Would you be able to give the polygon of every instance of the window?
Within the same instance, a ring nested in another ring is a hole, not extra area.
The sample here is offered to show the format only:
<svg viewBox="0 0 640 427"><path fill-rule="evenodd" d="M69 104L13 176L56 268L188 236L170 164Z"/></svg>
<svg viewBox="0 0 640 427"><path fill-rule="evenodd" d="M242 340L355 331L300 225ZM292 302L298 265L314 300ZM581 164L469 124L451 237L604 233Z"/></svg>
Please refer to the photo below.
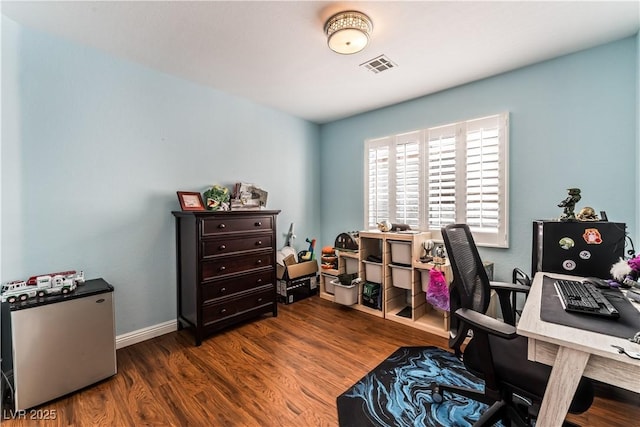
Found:
<svg viewBox="0 0 640 427"><path fill-rule="evenodd" d="M413 229L431 231L436 239L441 239L440 230L442 226L454 223L468 223L477 245L501 247L508 247L508 113L497 115L366 141L365 208L365 222L368 228L375 228L378 222L387 219L393 223L409 224Z"/></svg>

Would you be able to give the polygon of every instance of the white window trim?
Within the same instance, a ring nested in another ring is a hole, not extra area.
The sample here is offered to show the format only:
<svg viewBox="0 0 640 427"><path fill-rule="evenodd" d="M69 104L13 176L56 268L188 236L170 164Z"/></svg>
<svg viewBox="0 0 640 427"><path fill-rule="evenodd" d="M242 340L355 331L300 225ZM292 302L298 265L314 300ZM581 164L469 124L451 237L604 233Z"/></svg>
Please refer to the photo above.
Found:
<svg viewBox="0 0 640 427"><path fill-rule="evenodd" d="M455 126L456 140L456 165L466 165L466 141L467 125L479 121L497 118L499 134L499 195L498 200L499 224L497 233L473 231L474 239L478 246L505 248L509 248L509 112L459 122L447 125L380 138L365 140L364 166L365 164L364 191L365 203L364 220L365 228L371 228L373 224L369 224L369 152L370 148L385 146L389 147L389 218L385 218L393 223L395 219L395 189L396 181L395 166L396 146L411 140L419 141L421 153L420 162L420 174L424 174L427 168L429 132L437 132L439 128ZM440 229L429 229L428 208L428 191L425 177L422 176L419 181L420 212L419 229L423 231L431 231L434 240L442 240ZM465 167L456 167L456 194L466 194L466 181L467 173ZM455 222L460 223L466 222L466 201L465 197L456 196L456 215Z"/></svg>

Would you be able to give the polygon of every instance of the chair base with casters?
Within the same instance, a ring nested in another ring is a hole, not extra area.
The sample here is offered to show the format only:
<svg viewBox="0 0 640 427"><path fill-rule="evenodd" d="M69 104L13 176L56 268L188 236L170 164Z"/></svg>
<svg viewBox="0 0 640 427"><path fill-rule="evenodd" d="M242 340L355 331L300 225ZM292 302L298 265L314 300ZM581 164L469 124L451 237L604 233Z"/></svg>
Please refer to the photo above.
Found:
<svg viewBox="0 0 640 427"><path fill-rule="evenodd" d="M488 339L491 343L491 347L495 352L506 351L503 357L495 357L496 371L504 371L503 375L507 376L516 373L527 373L517 381L509 381L499 377L494 379L499 385L497 389L491 386L483 369L478 350L474 348L473 341L478 340L478 333L474 331L474 337L465 350L466 358L462 358L464 364L468 371L485 380L485 390L468 389L456 386L437 384L432 388L432 399L436 403L443 401L447 392L454 398L457 394L490 406L473 426L491 426L501 420L505 426L531 426L537 417L547 380L550 374L551 367L526 360L527 348L527 339L518 335L514 332L511 338L502 339L486 334L479 340ZM583 378L579 384L569 412L577 414L584 412L589 408L593 400L593 387L591 382ZM521 355L517 358L524 361L517 364L509 363L514 355ZM574 425L565 421L566 426ZM503 340L502 344L497 340Z"/></svg>
<svg viewBox="0 0 640 427"><path fill-rule="evenodd" d="M438 384L432 388L433 402L441 401L446 394L463 396L490 406L473 426L490 426L501 420L505 426L531 426L537 415L552 367L527 360L528 339L517 334L515 326L515 314L511 304L513 292L528 293L529 287L520 283L513 284L490 282L485 271L470 230L464 223L443 227L442 232L453 273L453 281L450 288L451 324L451 334L449 345L463 362L466 369L485 381L484 391ZM583 378L580 382L569 410L572 413L581 413L589 408L593 400L593 388L591 382ZM485 314L488 307L492 290L497 291L504 321L497 320Z"/></svg>

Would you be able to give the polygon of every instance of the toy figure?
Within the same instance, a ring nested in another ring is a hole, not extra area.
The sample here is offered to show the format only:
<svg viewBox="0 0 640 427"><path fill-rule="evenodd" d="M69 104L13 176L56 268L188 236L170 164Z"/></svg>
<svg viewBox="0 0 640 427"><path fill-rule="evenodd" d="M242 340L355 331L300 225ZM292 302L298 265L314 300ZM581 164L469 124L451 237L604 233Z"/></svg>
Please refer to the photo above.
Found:
<svg viewBox="0 0 640 427"><path fill-rule="evenodd" d="M576 216L578 220L583 221L598 221L598 217L593 208L588 206L583 208L582 208L578 214Z"/></svg>
<svg viewBox="0 0 640 427"><path fill-rule="evenodd" d="M574 220L576 219L574 211L576 203L581 199L580 189L576 188L568 188L568 197L564 200L558 204L558 207L563 207L564 209L563 213L559 219L563 221Z"/></svg>
<svg viewBox="0 0 640 427"><path fill-rule="evenodd" d="M377 226L380 231L385 232L391 231L392 227L392 225L389 220L384 220L378 223L377 222Z"/></svg>
<svg viewBox="0 0 640 427"><path fill-rule="evenodd" d="M228 189L220 185L214 185L203 194L208 211L209 210L215 211L219 210L224 211L228 211L230 206L230 194Z"/></svg>
<svg viewBox="0 0 640 427"><path fill-rule="evenodd" d="M19 280L2 285L0 292L0 302L6 302L13 303L17 301L24 301L30 298L36 297L43 297L54 294L66 294L74 290L79 285L83 284L85 280L83 271L68 270L60 272L34 276L25 281Z"/></svg>
<svg viewBox="0 0 640 427"><path fill-rule="evenodd" d="M305 251L301 251L298 253L298 257L301 262L304 261L309 261L313 259L314 254L314 250L316 242L316 239L312 239L306 238L306 242L309 243L309 248Z"/></svg>

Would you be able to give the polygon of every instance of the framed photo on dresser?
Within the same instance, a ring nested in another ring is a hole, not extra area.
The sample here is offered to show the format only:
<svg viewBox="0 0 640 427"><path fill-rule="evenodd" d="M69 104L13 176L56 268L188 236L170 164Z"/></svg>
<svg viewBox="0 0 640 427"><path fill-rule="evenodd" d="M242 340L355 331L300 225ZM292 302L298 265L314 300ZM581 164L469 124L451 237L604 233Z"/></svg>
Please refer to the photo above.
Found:
<svg viewBox="0 0 640 427"><path fill-rule="evenodd" d="M177 191L177 193L181 208L184 211L201 211L205 210L203 200L201 194L198 192L193 192Z"/></svg>

